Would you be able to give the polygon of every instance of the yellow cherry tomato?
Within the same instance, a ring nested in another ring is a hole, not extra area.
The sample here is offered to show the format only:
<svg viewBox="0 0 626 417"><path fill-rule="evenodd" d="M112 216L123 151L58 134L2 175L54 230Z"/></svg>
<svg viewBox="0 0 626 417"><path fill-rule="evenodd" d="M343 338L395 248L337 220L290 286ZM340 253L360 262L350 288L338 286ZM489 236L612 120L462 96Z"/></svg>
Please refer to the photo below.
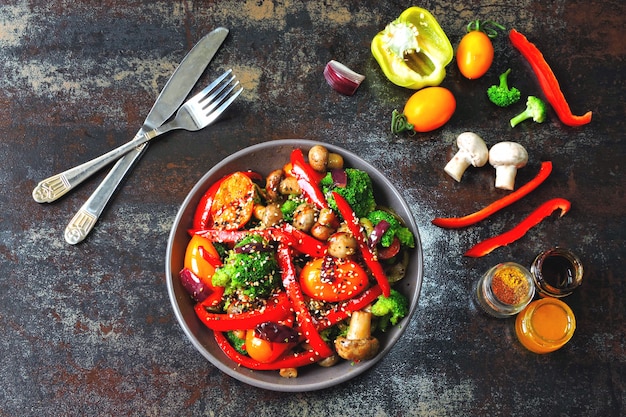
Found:
<svg viewBox="0 0 626 417"><path fill-rule="evenodd" d="M458 67L461 73L468 79L476 79L482 77L488 70L492 64L494 56L494 49L491 41L487 34L481 31L476 30L472 30L463 37L457 49L456 58Z"/></svg>
<svg viewBox="0 0 626 417"><path fill-rule="evenodd" d="M456 101L452 93L447 89L443 87L428 87L414 93L408 100L401 115L395 112L392 122L392 132L397 133L407 130L413 130L417 132L426 132L434 130L442 126L450 120L456 108Z"/></svg>
<svg viewBox="0 0 626 417"><path fill-rule="evenodd" d="M184 267L189 269L197 276L212 287L211 278L215 271L215 264L208 261L205 256L214 258L219 261L219 255L210 240L199 235L194 235L188 245L186 251L184 261ZM206 252L204 257L202 251Z"/></svg>
<svg viewBox="0 0 626 417"><path fill-rule="evenodd" d="M307 263L301 272L300 277L300 284L304 293L309 296L315 299L330 302L336 302L346 300L352 298L368 288L368 277L366 272L357 264L351 260L343 259L337 259L333 267L333 279L326 279L322 278L323 258L317 258Z"/></svg>

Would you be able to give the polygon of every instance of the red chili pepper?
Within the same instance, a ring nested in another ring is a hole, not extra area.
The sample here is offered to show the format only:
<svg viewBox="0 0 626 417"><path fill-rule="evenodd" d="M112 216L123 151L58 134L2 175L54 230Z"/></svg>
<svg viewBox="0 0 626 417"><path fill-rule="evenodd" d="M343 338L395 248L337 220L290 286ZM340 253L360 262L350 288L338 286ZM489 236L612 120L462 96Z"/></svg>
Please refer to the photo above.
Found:
<svg viewBox="0 0 626 417"><path fill-rule="evenodd" d="M523 35L514 29L509 32L509 38L513 46L527 59L538 79L540 85L548 101L554 109L561 122L569 126L580 126L589 123L592 117L592 112L590 111L581 116L573 115L567 102L560 88L559 83L551 68L538 48Z"/></svg>
<svg viewBox="0 0 626 417"><path fill-rule="evenodd" d="M481 257L489 253L498 247L505 246L521 238L526 232L539 223L545 218L552 214L555 210L560 209L561 213L559 217L561 217L567 213L571 207L571 203L567 200L560 198L556 198L547 201L540 206L514 228L504 233L485 240L475 245L466 252L464 256L473 257Z"/></svg>
<svg viewBox="0 0 626 417"><path fill-rule="evenodd" d="M227 357L238 364L244 367L255 370L277 370L285 368L296 368L308 365L316 362L322 359L314 350L298 353L293 353L279 358L273 362L267 363L260 362L253 359L236 351L222 332L215 331L214 336L217 343Z"/></svg>
<svg viewBox="0 0 626 417"><path fill-rule="evenodd" d="M332 193L337 205L338 210L345 221L352 234L357 241L363 258L366 264L374 276L383 293L387 298L390 294L390 285L388 280L381 265L374 254L370 249L363 235L359 221L353 210L343 196L333 191Z"/></svg>
<svg viewBox="0 0 626 417"><path fill-rule="evenodd" d="M287 317L291 311L291 304L287 294L281 291L267 301L266 306L261 309L244 312L239 314L217 313L211 313L207 311L202 303L195 304L195 312L200 319L209 329L220 331L251 329L264 322L271 321L277 322Z"/></svg>
<svg viewBox="0 0 626 417"><path fill-rule="evenodd" d="M498 211L521 199L539 186L549 176L552 171L552 164L549 160L541 163L540 169L536 177L515 191L476 212L460 218L436 218L432 220L433 224L439 227L446 228L462 228L479 222Z"/></svg>
<svg viewBox="0 0 626 417"><path fill-rule="evenodd" d="M304 295L298 282L296 270L292 258L292 251L289 246L279 243L277 253L278 262L282 272L283 285L291 301L296 317L301 332L319 358L324 358L332 355L333 351L322 338L315 327L313 319L305 301Z"/></svg>
<svg viewBox="0 0 626 417"><path fill-rule="evenodd" d="M356 297L341 303L336 306L325 315L317 324L317 330L320 331L330 327L349 317L352 312L361 310L376 300L382 293L382 291L379 285L374 285Z"/></svg>
<svg viewBox="0 0 626 417"><path fill-rule="evenodd" d="M196 209L194 216L192 230L200 230L205 229L211 220L211 207L215 196L221 184L230 174L223 177L211 185L202 197ZM256 172L250 171L241 171L254 180L262 180L262 176Z"/></svg>
<svg viewBox="0 0 626 417"><path fill-rule="evenodd" d="M304 160L304 156L301 149L297 148L292 151L291 156L292 172L295 176L302 191L309 200L319 208L327 208L328 204L321 190L318 185L322 178L321 174L316 171Z"/></svg>

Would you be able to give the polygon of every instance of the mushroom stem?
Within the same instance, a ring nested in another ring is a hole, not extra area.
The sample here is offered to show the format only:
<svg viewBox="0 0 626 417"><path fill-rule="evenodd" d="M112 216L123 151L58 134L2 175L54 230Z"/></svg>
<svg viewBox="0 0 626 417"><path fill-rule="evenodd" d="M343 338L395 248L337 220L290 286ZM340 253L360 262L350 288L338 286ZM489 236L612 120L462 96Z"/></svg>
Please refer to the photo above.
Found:
<svg viewBox="0 0 626 417"><path fill-rule="evenodd" d="M517 167L513 165L502 165L496 167L495 187L501 189L510 190L514 189L515 180L517 171Z"/></svg>
<svg viewBox="0 0 626 417"><path fill-rule="evenodd" d="M460 182L464 172L471 165L478 167L484 166L488 160L488 150L483 138L472 132L462 132L457 138L458 151L454 156L447 164L443 170L458 182Z"/></svg>
<svg viewBox="0 0 626 417"><path fill-rule="evenodd" d="M367 339L371 334L371 313L364 311L357 311L352 314L350 321L349 328L346 335L347 339L353 340L360 339Z"/></svg>
<svg viewBox="0 0 626 417"><path fill-rule="evenodd" d="M454 156L447 164L444 168L445 172L458 182L460 182L463 175L466 170L471 164L467 154L465 151L459 150Z"/></svg>

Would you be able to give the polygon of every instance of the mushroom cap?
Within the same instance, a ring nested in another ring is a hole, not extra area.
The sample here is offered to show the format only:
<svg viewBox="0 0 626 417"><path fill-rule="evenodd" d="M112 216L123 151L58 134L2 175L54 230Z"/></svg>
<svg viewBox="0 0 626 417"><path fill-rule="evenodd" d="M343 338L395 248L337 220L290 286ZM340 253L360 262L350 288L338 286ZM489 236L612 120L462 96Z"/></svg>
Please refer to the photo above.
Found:
<svg viewBox="0 0 626 417"><path fill-rule="evenodd" d="M457 145L460 151L464 151L470 162L474 167L482 167L487 163L489 156L489 151L483 139L473 132L462 132L457 138Z"/></svg>
<svg viewBox="0 0 626 417"><path fill-rule="evenodd" d="M517 142L502 141L492 146L489 152L489 163L494 167L506 165L512 166L519 168L525 166L528 160L528 154L525 148Z"/></svg>
<svg viewBox="0 0 626 417"><path fill-rule="evenodd" d="M378 352L380 347L378 339L371 337L364 339L349 339L340 335L335 341L335 347L339 356L344 359L352 361L358 361L372 359Z"/></svg>

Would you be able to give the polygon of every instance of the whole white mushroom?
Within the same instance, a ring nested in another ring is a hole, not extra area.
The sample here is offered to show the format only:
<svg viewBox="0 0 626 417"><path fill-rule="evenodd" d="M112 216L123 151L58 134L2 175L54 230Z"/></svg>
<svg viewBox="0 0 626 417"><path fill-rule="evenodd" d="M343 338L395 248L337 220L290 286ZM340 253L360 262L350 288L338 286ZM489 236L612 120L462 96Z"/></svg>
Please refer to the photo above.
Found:
<svg viewBox="0 0 626 417"><path fill-rule="evenodd" d="M495 188L509 190L513 190L514 188L516 174L518 169L526 165L528 158L528 154L524 147L518 143L505 141L496 144L489 150L489 162L496 170Z"/></svg>
<svg viewBox="0 0 626 417"><path fill-rule="evenodd" d="M463 174L467 168L471 165L475 167L482 167L488 162L488 149L483 139L475 133L469 132L463 132L457 138L458 151L447 164L444 169L445 172L458 182L460 182Z"/></svg>

